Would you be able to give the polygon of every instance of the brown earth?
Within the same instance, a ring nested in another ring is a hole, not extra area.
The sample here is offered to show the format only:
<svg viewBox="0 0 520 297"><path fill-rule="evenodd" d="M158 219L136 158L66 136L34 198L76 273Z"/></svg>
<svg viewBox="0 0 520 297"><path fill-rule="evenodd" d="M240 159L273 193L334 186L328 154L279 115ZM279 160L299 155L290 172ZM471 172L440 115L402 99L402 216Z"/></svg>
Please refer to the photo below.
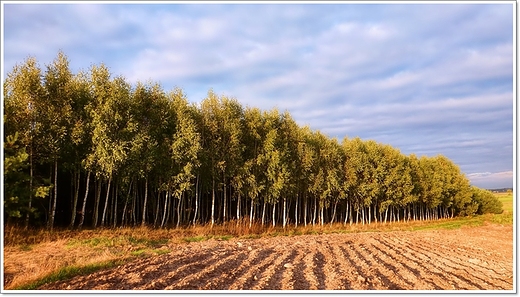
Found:
<svg viewBox="0 0 520 297"><path fill-rule="evenodd" d="M201 242L171 245L172 253L148 258L144 258L110 269L60 282L45 285L39 288L43 290L513 290L513 226L488 225L482 227L451 230L419 231L411 232L402 231L370 233L309 235L245 240L237 239L226 241L212 240Z"/></svg>

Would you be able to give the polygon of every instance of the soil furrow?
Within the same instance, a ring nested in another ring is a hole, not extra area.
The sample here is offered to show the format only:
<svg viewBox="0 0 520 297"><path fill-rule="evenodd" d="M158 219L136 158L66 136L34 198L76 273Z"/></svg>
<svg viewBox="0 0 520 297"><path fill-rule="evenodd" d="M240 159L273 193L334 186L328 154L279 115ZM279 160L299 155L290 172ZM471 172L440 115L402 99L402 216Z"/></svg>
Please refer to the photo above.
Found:
<svg viewBox="0 0 520 297"><path fill-rule="evenodd" d="M489 258L489 252L485 252L479 251L475 254L467 253L467 252L463 254L459 251L466 251L460 247L455 249L450 249L451 252L458 256L452 258L452 262L458 261L457 264L467 268L471 270L477 270L486 276L486 280L490 278L490 273L497 277L491 277L494 283L495 280L500 281L500 277L504 271L499 273L492 267L501 266L502 261L495 261ZM435 243L431 243L434 247L429 247L430 250L439 250L446 249L445 245ZM506 262L512 261L512 257L510 257ZM508 286L513 284L511 283L505 282ZM479 264L483 262L483 265Z"/></svg>
<svg viewBox="0 0 520 297"><path fill-rule="evenodd" d="M415 254L417 258L419 258L435 269L429 269L430 272L434 270L439 271L443 276L449 280L456 289L470 290L481 289L479 285L474 283L463 276L453 273L449 270L446 270L447 265L443 265L446 255L439 257L431 257L432 251L424 250L419 248L413 243L411 244L405 244L404 247L408 250L410 254Z"/></svg>
<svg viewBox="0 0 520 297"><path fill-rule="evenodd" d="M378 270L388 279L388 285L387 289L392 290L409 290L414 288L414 285L417 280L417 278L406 269L399 270L392 262L387 260L383 260L384 256L378 253L379 250L375 247L376 238L371 238L367 243L364 250L362 251L369 260L377 266L382 268ZM399 264L394 262L397 266ZM415 277L410 277L410 275L414 276ZM383 276L380 277L383 279Z"/></svg>
<svg viewBox="0 0 520 297"><path fill-rule="evenodd" d="M228 251L224 251L216 254L218 260L211 264L207 263L201 263L197 262L197 265L192 268L196 268L192 273L184 277L177 282L171 284L164 288L165 290L194 289L200 289L200 285L198 282L199 279L204 277L206 274L211 273L225 263L234 259L241 256L246 256L243 254L238 254Z"/></svg>
<svg viewBox="0 0 520 297"><path fill-rule="evenodd" d="M421 273L422 267L402 256L399 251L389 248L381 243L381 237L376 237L372 242L372 247L374 250L375 257L379 257L380 261L385 263L387 263L383 265L389 265L386 267L402 276L407 278L409 282L411 282L412 286L413 287L409 289L416 289L420 288L424 290L442 289L434 283L425 282L421 277Z"/></svg>
<svg viewBox="0 0 520 297"><path fill-rule="evenodd" d="M250 290L252 286L258 279L259 274L267 265L271 264L278 255L276 251L270 247L261 252L258 256L259 262L256 264L248 268L242 276L240 277L233 283L229 286L228 290Z"/></svg>
<svg viewBox="0 0 520 297"><path fill-rule="evenodd" d="M262 249L256 248L250 250L248 248L248 253L247 258L242 261L239 266L220 276L214 281L214 285L213 289L222 290L229 290L230 286L231 286L251 268L251 266L265 258L273 252L269 249Z"/></svg>
<svg viewBox="0 0 520 297"><path fill-rule="evenodd" d="M332 247L332 256L335 261L336 266L338 271L339 281L341 284L341 290L350 290L354 289L352 286L352 280L349 280L347 276L352 275L352 265L346 265L350 260L346 258L343 252L341 251L339 246L335 244Z"/></svg>
<svg viewBox="0 0 520 297"><path fill-rule="evenodd" d="M287 259L292 256L293 258L295 255L294 250L292 251L285 247L279 247L275 252L277 256L274 261L264 266L265 270L259 270L259 275L257 276L258 280L251 288L253 290L260 290L264 289L269 283L272 277L278 274L280 270L285 269L283 266L287 261L288 263Z"/></svg>
<svg viewBox="0 0 520 297"><path fill-rule="evenodd" d="M342 261L342 259L338 259L334 256L333 251L333 246L329 242L325 242L323 248L320 250L323 252L322 257L322 263L316 263L321 267L322 267L321 271L324 282L324 286L326 290L344 290L345 288L341 279L340 275L342 274L339 269L339 265L338 261Z"/></svg>
<svg viewBox="0 0 520 297"><path fill-rule="evenodd" d="M352 247L353 243L352 241L347 241L346 243L340 246L340 250L343 252L344 258L348 260L350 266L354 268L351 275L352 279L350 279L354 290L363 290L374 289L373 285L369 281L368 283L370 273L361 267L362 264L360 260L356 255Z"/></svg>
<svg viewBox="0 0 520 297"><path fill-rule="evenodd" d="M370 256L367 245L363 244L359 244L353 251L365 266L367 266L366 270L370 271L370 275L367 281L370 281L374 288L380 290L400 290L405 288L407 284L402 281L403 280L397 278L393 279L393 274L384 266L379 264L374 258Z"/></svg>
<svg viewBox="0 0 520 297"><path fill-rule="evenodd" d="M212 271L204 273L197 281L201 283L205 283L206 284L199 289L203 290L222 290L222 285L226 282L232 282L237 277L236 270L242 266L243 262L247 259L248 255L244 251L240 251L234 259L226 261L216 269Z"/></svg>
<svg viewBox="0 0 520 297"><path fill-rule="evenodd" d="M485 289L481 285L485 285L485 287L493 288L496 286L492 285L496 279L495 275L490 275L489 271L482 272L481 267L477 265L467 264L461 259L457 258L459 254L457 253L452 253L445 249L438 252L434 251L440 249L428 249L429 253L436 255L441 263L446 267L454 274L458 275L466 281L479 289ZM417 246L423 249L426 247L420 243L416 243ZM507 283L506 281L506 286L512 285L512 283ZM469 276L469 278L466 278L461 275Z"/></svg>
<svg viewBox="0 0 520 297"><path fill-rule="evenodd" d="M261 289L268 290L282 290L283 281L289 279L289 274L292 274L292 270L294 261L298 254L296 249L292 249L290 254L283 262L278 265L275 263L273 266L274 272L272 276L270 277L268 283Z"/></svg>
<svg viewBox="0 0 520 297"><path fill-rule="evenodd" d="M306 290L317 290L319 285L317 279L316 275L314 273L313 268L314 262L313 260L315 255L313 249L309 249L308 253L303 257L303 275L309 286Z"/></svg>
<svg viewBox="0 0 520 297"><path fill-rule="evenodd" d="M305 285L305 280L303 276L300 272L302 272L298 270L303 263L303 258L305 253L302 247L297 247L296 250L297 253L292 262L291 265L284 270L281 280L281 290L302 290L299 284ZM304 288L307 289L308 287Z"/></svg>
<svg viewBox="0 0 520 297"><path fill-rule="evenodd" d="M292 278L291 280L293 284L293 290L311 290L311 285L307 278L306 273L306 267L305 258L311 251L307 248L301 247L303 248L299 248L300 253L296 259L298 259L298 261L295 260L294 268L292 272Z"/></svg>
<svg viewBox="0 0 520 297"><path fill-rule="evenodd" d="M436 289L444 290L448 290L459 289L457 284L455 284L444 276L442 272L436 266L429 264L430 259L423 255L415 256L409 251L404 248L404 245L402 241L400 247L403 252L397 249L393 246L394 242L390 243L387 241L388 239L382 237L380 243L390 250L393 250L399 255L405 259L404 262L409 263L413 263L416 267L420 267L419 271L421 276L424 281L432 285L436 286ZM447 282L454 287L450 287L446 286ZM445 285L445 287L441 287L441 285Z"/></svg>
<svg viewBox="0 0 520 297"><path fill-rule="evenodd" d="M185 258L181 257L177 259L176 255L171 256L168 262L171 266L171 269L164 271L157 272L157 276L145 284L148 289L163 290L167 287L178 282L196 272L202 268L212 265L220 259L222 251L221 249L214 248L209 250L204 254L200 255L200 257L193 257ZM139 273L139 269L143 269L141 268L136 269L136 273ZM158 274L162 272L162 276ZM138 289L144 289L143 287Z"/></svg>

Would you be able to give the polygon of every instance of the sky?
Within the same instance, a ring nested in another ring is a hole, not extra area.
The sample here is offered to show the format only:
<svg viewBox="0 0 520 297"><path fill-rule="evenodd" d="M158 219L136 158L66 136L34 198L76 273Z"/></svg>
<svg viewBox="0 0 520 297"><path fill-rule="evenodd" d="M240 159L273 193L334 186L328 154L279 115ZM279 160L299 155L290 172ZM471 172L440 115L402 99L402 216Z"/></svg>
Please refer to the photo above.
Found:
<svg viewBox="0 0 520 297"><path fill-rule="evenodd" d="M105 64L114 76L123 75L129 83L150 81L160 83L166 92L181 87L191 102L202 102L210 89L219 95L236 98L243 106L287 110L299 125L307 125L337 139L358 137L394 146L406 155L429 156L444 155L458 165L473 185L487 189L513 187L514 159L514 72L513 57L516 52L513 36L515 2L451 2L379 3L356 2L312 3L224 3L211 4L160 2L152 4L136 3L29 3L3 1L2 82L15 65L23 63L27 57L35 57L42 69L53 61L60 49L68 56L72 71L88 70L91 65Z"/></svg>

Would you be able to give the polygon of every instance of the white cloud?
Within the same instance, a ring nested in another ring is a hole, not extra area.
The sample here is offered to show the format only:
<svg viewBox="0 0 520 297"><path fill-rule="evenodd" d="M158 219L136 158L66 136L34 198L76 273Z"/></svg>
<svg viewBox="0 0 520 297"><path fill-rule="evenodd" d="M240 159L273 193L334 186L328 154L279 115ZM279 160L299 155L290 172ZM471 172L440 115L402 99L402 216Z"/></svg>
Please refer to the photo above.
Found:
<svg viewBox="0 0 520 297"><path fill-rule="evenodd" d="M513 53L512 30L512 5L337 5L115 5L19 5L5 6L4 64L6 72L29 55L35 55L42 65L51 61L59 49L64 49L74 67L84 68L103 62L116 74L122 74L131 82L151 80L160 82L168 90L176 86L183 88L191 101L201 100L210 88L236 98L245 105L269 109L275 106L289 110L298 123L307 124L332 136L360 136L387 142L419 155L443 153L456 160L466 172L499 172L512 167L512 65Z"/></svg>
<svg viewBox="0 0 520 297"><path fill-rule="evenodd" d="M492 172L473 173L467 174L468 179L470 180L472 184L482 188L486 188L490 189L495 188L513 188L513 171L504 171L502 172L496 172L490 173Z"/></svg>

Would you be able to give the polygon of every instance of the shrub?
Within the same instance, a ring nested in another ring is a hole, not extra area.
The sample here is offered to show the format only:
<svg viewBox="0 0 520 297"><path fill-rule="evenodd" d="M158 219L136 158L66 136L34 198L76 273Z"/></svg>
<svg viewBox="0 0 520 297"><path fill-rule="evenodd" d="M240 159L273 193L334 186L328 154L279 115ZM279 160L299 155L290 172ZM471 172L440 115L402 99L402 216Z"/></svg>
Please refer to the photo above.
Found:
<svg viewBox="0 0 520 297"><path fill-rule="evenodd" d="M478 207L477 214L481 214L490 213L499 214L503 212L503 205L501 201L494 195L490 191L481 189L476 187L472 187L472 198L473 202L477 203Z"/></svg>

